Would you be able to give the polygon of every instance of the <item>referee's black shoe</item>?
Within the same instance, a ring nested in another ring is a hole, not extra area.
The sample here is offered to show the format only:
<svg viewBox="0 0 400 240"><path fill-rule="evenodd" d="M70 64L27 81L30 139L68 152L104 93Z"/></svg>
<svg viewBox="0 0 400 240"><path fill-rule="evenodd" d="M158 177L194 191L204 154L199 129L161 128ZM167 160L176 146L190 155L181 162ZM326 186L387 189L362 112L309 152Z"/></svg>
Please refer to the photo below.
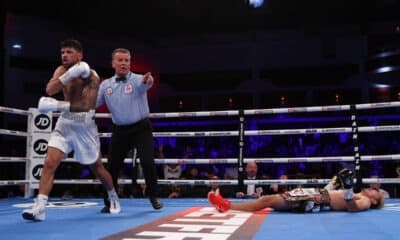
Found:
<svg viewBox="0 0 400 240"><path fill-rule="evenodd" d="M163 206L162 202L156 197L149 197L149 199L151 203L153 208L157 210L162 208Z"/></svg>
<svg viewBox="0 0 400 240"><path fill-rule="evenodd" d="M110 213L110 207L106 205L107 206L105 206L101 209L101 213Z"/></svg>
<svg viewBox="0 0 400 240"><path fill-rule="evenodd" d="M110 201L108 197L103 199L104 203L104 207L101 209L101 213L110 213Z"/></svg>
<svg viewBox="0 0 400 240"><path fill-rule="evenodd" d="M161 209L163 206L162 202L157 198L155 197L149 197L150 203L151 201L152 207L156 210ZM101 210L101 213L110 213L110 209L109 206L105 205Z"/></svg>

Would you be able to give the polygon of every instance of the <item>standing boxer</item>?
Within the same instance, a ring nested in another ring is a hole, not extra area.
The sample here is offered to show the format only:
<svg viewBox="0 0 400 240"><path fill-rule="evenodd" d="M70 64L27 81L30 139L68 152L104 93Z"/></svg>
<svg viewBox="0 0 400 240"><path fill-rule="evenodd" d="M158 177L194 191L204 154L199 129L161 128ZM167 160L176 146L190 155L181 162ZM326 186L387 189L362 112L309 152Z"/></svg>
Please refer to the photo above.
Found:
<svg viewBox="0 0 400 240"><path fill-rule="evenodd" d="M81 43L76 40L66 40L61 42L61 57L62 65L56 69L53 76L48 83L46 87L46 93L51 96L63 91L64 101L59 101L50 97L42 97L39 101L38 108L39 112L60 111L61 114L58 120L49 140L47 153L39 184L39 192L32 209L24 210L22 214L23 218L28 220L41 221L45 220L45 209L53 184L55 172L61 161L72 151L74 151L74 158L82 164L88 165L93 172L101 181L107 190L111 203L110 213L120 213L120 207L119 200L113 185L111 176L104 167L101 160L100 144L97 127L94 120L95 106L99 84L99 78L94 70L91 70L88 64L82 61L83 56Z"/></svg>

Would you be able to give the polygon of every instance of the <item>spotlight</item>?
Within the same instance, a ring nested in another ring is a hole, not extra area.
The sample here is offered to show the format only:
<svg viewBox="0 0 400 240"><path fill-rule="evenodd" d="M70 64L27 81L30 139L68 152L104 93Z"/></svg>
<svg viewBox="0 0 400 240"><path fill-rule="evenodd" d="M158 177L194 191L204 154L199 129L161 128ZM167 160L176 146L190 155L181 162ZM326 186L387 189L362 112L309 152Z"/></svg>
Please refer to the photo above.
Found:
<svg viewBox="0 0 400 240"><path fill-rule="evenodd" d="M366 68L367 72L378 74L382 73L386 73L390 72L399 71L400 67L400 47L395 48L391 49L386 49L386 50L374 55L368 57L366 63Z"/></svg>
<svg viewBox="0 0 400 240"><path fill-rule="evenodd" d="M249 3L252 7L257 8L261 7L263 5L264 1L265 0L248 0Z"/></svg>
<svg viewBox="0 0 400 240"><path fill-rule="evenodd" d="M16 44L18 43L14 44L13 43L12 48L17 49L22 49L22 45L20 44Z"/></svg>

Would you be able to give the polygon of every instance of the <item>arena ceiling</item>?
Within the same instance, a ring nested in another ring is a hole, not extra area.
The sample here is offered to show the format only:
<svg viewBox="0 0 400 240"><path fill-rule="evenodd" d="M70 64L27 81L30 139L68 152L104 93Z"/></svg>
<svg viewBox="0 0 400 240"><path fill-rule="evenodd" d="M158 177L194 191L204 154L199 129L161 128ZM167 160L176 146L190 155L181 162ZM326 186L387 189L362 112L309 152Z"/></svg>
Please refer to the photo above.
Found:
<svg viewBox="0 0 400 240"><path fill-rule="evenodd" d="M291 28L316 27L349 23L363 25L374 22L399 20L400 1L394 0L338 0L334 1L308 0L264 0L263 6L259 8L250 7L248 0L149 0L135 1L109 0L85 1L80 0L58 1L43 1L3 0L6 11L16 15L26 15L35 16L64 24L78 31L96 31L119 36L129 36L141 38L156 38L164 36L170 36L189 35L207 33L237 32Z"/></svg>

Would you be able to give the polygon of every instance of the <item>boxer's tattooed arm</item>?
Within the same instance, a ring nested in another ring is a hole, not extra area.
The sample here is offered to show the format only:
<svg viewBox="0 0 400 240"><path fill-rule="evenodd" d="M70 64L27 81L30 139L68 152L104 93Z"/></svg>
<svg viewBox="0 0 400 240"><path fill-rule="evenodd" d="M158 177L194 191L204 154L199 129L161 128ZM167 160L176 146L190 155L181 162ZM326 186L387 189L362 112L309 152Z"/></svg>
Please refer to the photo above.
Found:
<svg viewBox="0 0 400 240"><path fill-rule="evenodd" d="M82 95L82 101L71 103L70 110L70 111L75 112L85 112L95 108L96 102L99 86L99 78L95 72L91 70L91 74L87 80L87 84L84 89Z"/></svg>

